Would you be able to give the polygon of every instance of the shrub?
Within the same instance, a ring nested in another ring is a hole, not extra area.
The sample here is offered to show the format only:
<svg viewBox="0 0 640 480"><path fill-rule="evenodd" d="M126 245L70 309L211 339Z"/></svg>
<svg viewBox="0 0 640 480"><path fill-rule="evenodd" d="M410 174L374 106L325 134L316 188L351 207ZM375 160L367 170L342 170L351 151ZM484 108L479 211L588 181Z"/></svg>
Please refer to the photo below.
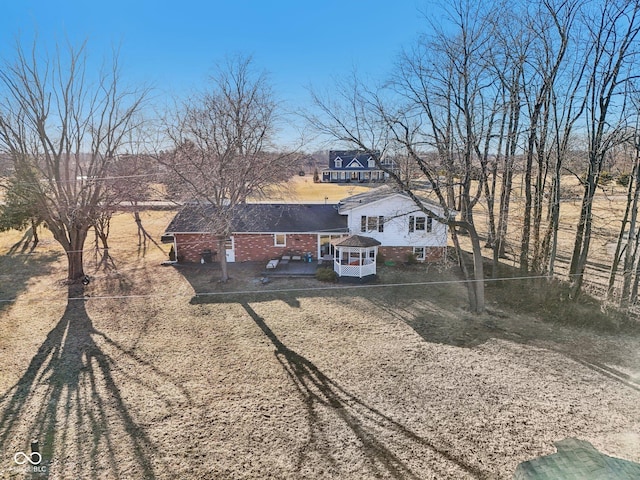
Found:
<svg viewBox="0 0 640 480"><path fill-rule="evenodd" d="M608 171L602 171L600 174L600 184L605 185L609 184L613 179L613 175Z"/></svg>
<svg viewBox="0 0 640 480"><path fill-rule="evenodd" d="M407 254L407 264L412 265L417 264L418 262L417 257L414 253L411 253Z"/></svg>
<svg viewBox="0 0 640 480"><path fill-rule="evenodd" d="M376 264L379 265L379 266L384 264L385 262L385 258L383 254L382 253L378 253L376 257Z"/></svg>
<svg viewBox="0 0 640 480"><path fill-rule="evenodd" d="M617 178L616 183L624 187L628 187L631 178L631 174L629 173L623 173Z"/></svg>
<svg viewBox="0 0 640 480"><path fill-rule="evenodd" d="M606 308L601 302L585 293L581 294L579 301L569 300L570 287L568 283L556 280L551 282L531 280L512 280L497 283L491 293L501 306L510 308L519 313L527 313L537 315L545 321L603 332L617 332L623 330L637 332L640 328L635 320L630 320L624 313L613 308Z"/></svg>
<svg viewBox="0 0 640 480"><path fill-rule="evenodd" d="M316 272L316 279L320 281L329 282L336 282L338 277L336 272L332 269L328 268L319 268Z"/></svg>

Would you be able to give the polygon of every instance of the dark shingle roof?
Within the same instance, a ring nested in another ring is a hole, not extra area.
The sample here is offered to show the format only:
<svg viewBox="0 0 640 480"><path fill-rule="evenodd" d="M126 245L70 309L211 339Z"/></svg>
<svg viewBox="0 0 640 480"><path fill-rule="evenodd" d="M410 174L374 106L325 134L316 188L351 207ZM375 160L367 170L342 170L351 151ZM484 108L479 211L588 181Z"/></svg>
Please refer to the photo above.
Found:
<svg viewBox="0 0 640 480"><path fill-rule="evenodd" d="M287 204L244 204L234 208L232 223L232 230L236 233L271 233L275 232L290 233L317 232L334 232L339 233L347 231L347 217L339 214L334 205L314 204L303 205ZM166 234L181 233L205 233L216 232L216 207L212 205L201 206L191 205L185 205L181 211L177 214L166 229Z"/></svg>

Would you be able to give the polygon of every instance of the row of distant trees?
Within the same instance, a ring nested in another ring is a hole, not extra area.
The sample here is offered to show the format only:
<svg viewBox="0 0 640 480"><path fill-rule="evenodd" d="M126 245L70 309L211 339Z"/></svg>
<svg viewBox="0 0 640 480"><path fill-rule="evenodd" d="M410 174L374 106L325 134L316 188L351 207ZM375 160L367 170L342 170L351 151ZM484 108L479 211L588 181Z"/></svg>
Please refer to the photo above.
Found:
<svg viewBox="0 0 640 480"><path fill-rule="evenodd" d="M625 305L636 301L640 276L637 212L640 195L640 154L638 72L640 0L538 0L515 5L511 2L454 0L426 15L426 33L398 57L395 70L382 85L373 85L355 77L340 80L328 95L312 93L312 107L304 114L310 126L340 147L382 152L399 160L403 169L388 172L392 180L422 205L409 179L417 173L429 181L445 215L425 211L450 226L461 267L468 279L470 306L477 313L484 309L484 277L481 240L493 251L493 277L517 224L519 243L513 249L522 274L556 275L561 198L568 172L581 180L581 202L569 267L570 298L579 298L591 249L594 198L612 158L623 158L628 166L626 211L620 219L618 246L610 274L609 295ZM11 222L22 226L44 224L67 253L70 283L82 278L86 237L93 228L103 264L109 266L108 233L111 212L124 201L138 202L150 181L167 183L172 199L217 205L221 252L229 231L232 208L297 171L294 152L283 152L273 141L280 110L267 76L256 71L250 57L235 57L220 65L205 89L185 100L150 126L146 108L149 89L123 87L116 59L97 76L87 70L86 46L57 49L50 57L36 47L25 51L19 44L12 59L0 67L0 153L11 160L13 174L6 182L5 206L16 205ZM512 206L518 175L522 175L522 217L514 222ZM474 214L480 204L487 213L486 239L481 237ZM465 231L472 243L472 261L468 264L458 235ZM147 238L138 216L141 240Z"/></svg>

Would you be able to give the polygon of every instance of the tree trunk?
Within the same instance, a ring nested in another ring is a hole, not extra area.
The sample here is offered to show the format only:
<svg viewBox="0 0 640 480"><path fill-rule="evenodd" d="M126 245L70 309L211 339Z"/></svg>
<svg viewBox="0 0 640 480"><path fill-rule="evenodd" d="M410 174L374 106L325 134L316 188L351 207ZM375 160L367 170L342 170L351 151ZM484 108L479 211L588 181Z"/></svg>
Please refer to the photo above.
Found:
<svg viewBox="0 0 640 480"><path fill-rule="evenodd" d="M457 221L452 223L451 228L452 238L458 254L459 263L465 279L467 286L469 297L470 310L474 313L483 313L485 308L484 282L483 261L480 239L474 226L466 222ZM455 229L455 225L467 231L472 244L473 266L473 278L470 274L464 260L463 252L460 246Z"/></svg>
<svg viewBox="0 0 640 480"><path fill-rule="evenodd" d="M484 280L483 265L483 259L481 250L480 239L473 225L471 224L468 231L472 245L474 266L474 287L476 299L476 306L475 313L483 313L485 308Z"/></svg>
<svg viewBox="0 0 640 480"><path fill-rule="evenodd" d="M631 299L630 297L632 285L632 279L634 271L634 265L636 261L637 249L638 242L637 235L637 225L638 203L640 199L640 178L638 178L640 172L637 163L634 170L635 186L633 193L632 203L629 209L631 217L629 223L629 231L626 240L626 249L623 274L623 287L619 305L624 308L628 306ZM622 233L620 237L624 237L624 223ZM630 178L630 186L634 179ZM632 244L636 247L632 249Z"/></svg>
<svg viewBox="0 0 640 480"><path fill-rule="evenodd" d="M476 293L472 282L471 281L471 276L465 260L465 253L461 247L455 228L452 227L451 234L458 259L458 263L463 275L464 281L467 288L469 307L470 311L475 312L477 308L477 304Z"/></svg>
<svg viewBox="0 0 640 480"><path fill-rule="evenodd" d="M570 297L575 300L577 299L581 290L583 282L583 278L591 239L592 213L593 200L597 183L597 176L599 172L601 163L596 159L590 163L589 170L585 184L580 216L577 228L571 262L569 271L571 284Z"/></svg>
<svg viewBox="0 0 640 480"><path fill-rule="evenodd" d="M621 223L620 230L618 236L610 270L607 293L607 300L613 300L614 296L617 273L622 254L625 248L630 248L630 244L627 240L626 247L623 246L624 242L624 233L625 233L631 211L631 206L634 201L634 189L636 189L636 195L637 193L637 183L635 179L637 175L638 165L638 157L636 154L636 158L632 173L629 177L629 183L627 187L627 198L625 210ZM619 301L623 302L623 297L621 297Z"/></svg>
<svg viewBox="0 0 640 480"><path fill-rule="evenodd" d="M556 161L556 165L554 174L551 198L552 197L550 208L549 230L548 257L548 271L549 279L553 279L555 271L555 263L557 250L560 208L560 190L561 186L560 169L560 165L561 161L559 155Z"/></svg>
<svg viewBox="0 0 640 480"><path fill-rule="evenodd" d="M69 247L66 253L68 262L68 277L67 279L68 283L78 283L85 275L83 268L83 250L88 230L89 229L78 229L71 232L69 239Z"/></svg>
<svg viewBox="0 0 640 480"><path fill-rule="evenodd" d="M228 268L226 254L226 245L227 237L220 237L218 240L218 249L220 257L221 276L220 281L223 282L227 282L229 279L228 272Z"/></svg>
<svg viewBox="0 0 640 480"><path fill-rule="evenodd" d="M39 237L37 231L39 224L40 226L40 221L38 221L32 218L31 221L32 235L33 233L32 241L32 245L30 251L31 252L33 252L37 246L39 242Z"/></svg>

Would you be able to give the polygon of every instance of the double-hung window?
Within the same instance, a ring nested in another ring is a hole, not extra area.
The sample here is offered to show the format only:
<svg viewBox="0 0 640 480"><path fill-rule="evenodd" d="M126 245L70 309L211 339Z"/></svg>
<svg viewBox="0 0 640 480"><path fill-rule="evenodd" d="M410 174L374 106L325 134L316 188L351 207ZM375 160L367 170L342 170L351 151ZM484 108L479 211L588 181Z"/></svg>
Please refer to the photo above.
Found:
<svg viewBox="0 0 640 480"><path fill-rule="evenodd" d="M382 232L384 231L384 216L366 216L362 215L361 220L360 231L364 233L365 232L371 232L375 231Z"/></svg>
<svg viewBox="0 0 640 480"><path fill-rule="evenodd" d="M415 232L432 232L433 221L432 217L428 216L427 217L421 216L409 216L409 226L408 230L410 233Z"/></svg>

